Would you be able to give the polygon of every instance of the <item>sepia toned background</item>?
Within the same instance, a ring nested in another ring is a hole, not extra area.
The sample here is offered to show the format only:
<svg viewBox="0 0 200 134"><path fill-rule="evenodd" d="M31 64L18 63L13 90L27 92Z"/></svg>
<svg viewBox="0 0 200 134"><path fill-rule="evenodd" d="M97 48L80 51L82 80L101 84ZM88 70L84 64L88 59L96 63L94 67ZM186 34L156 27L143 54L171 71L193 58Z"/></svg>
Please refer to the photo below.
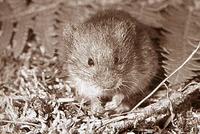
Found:
<svg viewBox="0 0 200 134"><path fill-rule="evenodd" d="M163 75L167 77L176 69L187 60L191 53L195 51L200 41L200 0L0 0L0 133L7 133L68 133L77 132L88 133L92 132L93 128L92 120L96 120L97 125L100 120L95 117L88 116L88 107L76 100L74 90L64 78L68 76L65 72L65 45L63 34L63 28L69 24L75 24L80 23L95 13L99 10L108 9L112 8L127 11L134 17L141 22L156 29L159 33L158 37L161 49L160 53L163 57L160 63L164 70ZM200 82L200 50L198 50L193 57L172 76L167 79L167 85L180 87L186 83L193 81ZM175 119L179 121L176 125L172 125L167 132L175 131L186 132L191 132L192 128L195 130L200 128L199 123L200 123L199 110L198 104L195 112L189 110L184 113L188 112L199 118L189 117L181 114ZM149 127L149 132L154 132L153 128L156 126L154 123L154 127ZM200 103L198 96L194 103ZM190 120L187 123L186 119Z"/></svg>

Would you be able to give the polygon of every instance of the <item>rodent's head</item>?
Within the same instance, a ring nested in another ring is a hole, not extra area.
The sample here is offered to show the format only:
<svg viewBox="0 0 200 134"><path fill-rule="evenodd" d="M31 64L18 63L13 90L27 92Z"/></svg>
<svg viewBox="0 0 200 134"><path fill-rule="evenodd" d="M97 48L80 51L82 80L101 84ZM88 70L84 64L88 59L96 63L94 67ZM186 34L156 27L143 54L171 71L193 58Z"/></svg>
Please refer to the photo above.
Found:
<svg viewBox="0 0 200 134"><path fill-rule="evenodd" d="M94 86L99 87L103 90L110 90L119 88L123 81L123 77L128 73L128 71L134 62L134 47L135 25L126 24L120 23L109 26L104 25L100 24L96 24L86 23L75 27L68 33L67 38L68 42L67 53L68 67L69 73L73 79L78 79L83 81L88 82Z"/></svg>

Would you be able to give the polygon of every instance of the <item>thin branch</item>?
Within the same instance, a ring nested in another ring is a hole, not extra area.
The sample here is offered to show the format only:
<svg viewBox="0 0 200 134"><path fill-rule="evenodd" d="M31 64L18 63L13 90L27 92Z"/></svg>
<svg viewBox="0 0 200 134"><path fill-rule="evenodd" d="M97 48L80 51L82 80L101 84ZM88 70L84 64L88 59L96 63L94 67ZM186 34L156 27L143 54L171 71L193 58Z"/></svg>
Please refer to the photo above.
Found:
<svg viewBox="0 0 200 134"><path fill-rule="evenodd" d="M42 126L34 123L25 122L19 121L18 121L4 120L0 120L0 122L8 123L19 124L29 125L39 127Z"/></svg>
<svg viewBox="0 0 200 134"><path fill-rule="evenodd" d="M160 83L152 92L137 104L130 112L135 110L137 108L145 101L153 95L166 81L177 72L189 61L198 50L200 47L200 41L198 45L196 48L184 62L173 72Z"/></svg>
<svg viewBox="0 0 200 134"><path fill-rule="evenodd" d="M178 108L180 108L187 103L184 102L188 101L188 98L192 97L190 96L198 95L200 91L200 83L194 83L194 84L187 87L185 91L181 92L176 91L171 93L169 97L170 98L164 98L155 103L148 106L144 108L139 109L134 111L133 112L123 116L119 116L111 119L103 120L103 125L100 127L96 129L97 133L102 133L105 129L106 128L110 128L108 129L114 130L118 132L126 129L132 127L130 128L135 128L139 126L141 122L144 122L147 118L152 117L164 115L166 115L162 117L164 118L172 113L169 112L170 105L174 106L173 107L173 110L177 112L180 111L182 111ZM179 109L179 110L175 110L178 109Z"/></svg>

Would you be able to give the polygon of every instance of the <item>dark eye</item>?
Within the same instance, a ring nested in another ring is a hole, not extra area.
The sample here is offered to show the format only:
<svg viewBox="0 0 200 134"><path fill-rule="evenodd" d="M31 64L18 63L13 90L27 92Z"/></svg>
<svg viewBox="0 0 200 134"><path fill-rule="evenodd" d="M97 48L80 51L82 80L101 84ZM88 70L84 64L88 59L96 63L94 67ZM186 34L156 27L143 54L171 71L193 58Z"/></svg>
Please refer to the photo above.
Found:
<svg viewBox="0 0 200 134"><path fill-rule="evenodd" d="M89 58L88 61L88 65L90 66L94 66L94 62L93 59Z"/></svg>
<svg viewBox="0 0 200 134"><path fill-rule="evenodd" d="M116 56L114 59L114 64L118 64L119 60L118 56L117 58Z"/></svg>

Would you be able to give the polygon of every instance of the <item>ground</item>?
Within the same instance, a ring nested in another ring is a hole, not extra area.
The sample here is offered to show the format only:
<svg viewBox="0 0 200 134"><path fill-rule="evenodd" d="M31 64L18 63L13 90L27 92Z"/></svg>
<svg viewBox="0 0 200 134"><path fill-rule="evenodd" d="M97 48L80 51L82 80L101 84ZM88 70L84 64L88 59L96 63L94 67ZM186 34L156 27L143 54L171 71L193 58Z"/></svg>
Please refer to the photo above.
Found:
<svg viewBox="0 0 200 134"><path fill-rule="evenodd" d="M90 106L82 99L76 96L75 88L69 86L70 82L66 78L65 72L62 68L62 62L60 62L58 57L49 58L43 55L39 48L30 48L20 56L19 60L15 60L12 56L8 57L4 57L4 62L6 63L1 72L0 99L0 129L1 133L63 133L61 134L70 133L89 133L96 132L97 128L102 126L102 122L111 120L113 116L107 115L93 115L90 110ZM125 131L153 133L161 131L164 133L179 133L183 132L194 133L198 133L200 128L200 113L199 101L198 97L190 107L187 104L186 109L174 115L170 122L164 130L160 124L166 124L167 120L163 119L156 123L147 121L143 122L143 126L127 129ZM112 133L114 130L107 128L106 132ZM152 118L148 120L157 120Z"/></svg>

